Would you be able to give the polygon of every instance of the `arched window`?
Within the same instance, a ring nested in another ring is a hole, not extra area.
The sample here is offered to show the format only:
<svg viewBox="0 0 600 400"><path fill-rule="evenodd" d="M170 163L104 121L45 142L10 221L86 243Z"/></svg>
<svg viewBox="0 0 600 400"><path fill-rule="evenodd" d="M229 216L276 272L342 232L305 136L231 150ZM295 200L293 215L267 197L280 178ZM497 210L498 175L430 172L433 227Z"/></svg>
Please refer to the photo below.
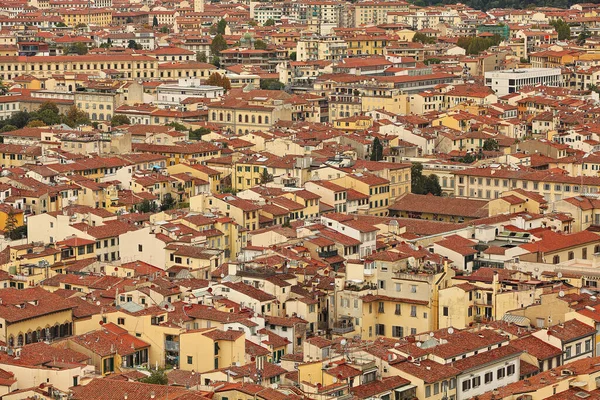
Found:
<svg viewBox="0 0 600 400"><path fill-rule="evenodd" d="M23 334L19 334L17 338L17 346L23 346L23 338L24 340Z"/></svg>
<svg viewBox="0 0 600 400"><path fill-rule="evenodd" d="M219 114L219 121L223 121L224 120L224 116L222 112Z"/></svg>
<svg viewBox="0 0 600 400"><path fill-rule="evenodd" d="M97 120L97 114L96 113L92 113L92 120Z"/></svg>
<svg viewBox="0 0 600 400"><path fill-rule="evenodd" d="M105 114L101 113L99 115L99 120L104 120L104 115Z"/></svg>
<svg viewBox="0 0 600 400"><path fill-rule="evenodd" d="M262 124L262 116L258 116L258 123L261 124Z"/></svg>
<svg viewBox="0 0 600 400"><path fill-rule="evenodd" d="M215 121L216 119L216 112L213 112L212 115L212 120Z"/></svg>
<svg viewBox="0 0 600 400"><path fill-rule="evenodd" d="M559 255L555 255L553 258L553 264L558 264L560 261L560 257Z"/></svg>
<svg viewBox="0 0 600 400"><path fill-rule="evenodd" d="M240 122L241 124L242 120L242 116L241 113L238 117L238 122Z"/></svg>
<svg viewBox="0 0 600 400"><path fill-rule="evenodd" d="M231 122L231 115L229 112L227 115L227 122Z"/></svg>
<svg viewBox="0 0 600 400"><path fill-rule="evenodd" d="M253 124L256 123L255 117L253 114L251 117L251 121Z"/></svg>
<svg viewBox="0 0 600 400"><path fill-rule="evenodd" d="M265 116L265 124L269 124L269 117L267 116Z"/></svg>
<svg viewBox="0 0 600 400"><path fill-rule="evenodd" d="M249 122L249 118L248 115L245 115L244 119L246 124L247 123Z"/></svg>

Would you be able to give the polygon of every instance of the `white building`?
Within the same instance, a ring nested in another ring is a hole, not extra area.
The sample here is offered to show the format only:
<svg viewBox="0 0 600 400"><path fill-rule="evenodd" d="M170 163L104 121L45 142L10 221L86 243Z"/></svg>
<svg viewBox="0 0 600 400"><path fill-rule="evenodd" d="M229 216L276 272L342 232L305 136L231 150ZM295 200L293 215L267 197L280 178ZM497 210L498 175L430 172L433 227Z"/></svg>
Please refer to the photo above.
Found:
<svg viewBox="0 0 600 400"><path fill-rule="evenodd" d="M499 97L511 93L519 92L522 87L532 85L538 85L540 84L549 86L560 87L562 83L562 78L561 69L557 68L528 68L524 69L515 69L499 71L490 71L485 73L485 84L493 89Z"/></svg>
<svg viewBox="0 0 600 400"><path fill-rule="evenodd" d="M219 99L224 95L225 91L221 86L215 86L203 85L200 79L190 78L180 78L177 84L163 84L157 87L157 105L162 106L176 106L189 97L198 98Z"/></svg>

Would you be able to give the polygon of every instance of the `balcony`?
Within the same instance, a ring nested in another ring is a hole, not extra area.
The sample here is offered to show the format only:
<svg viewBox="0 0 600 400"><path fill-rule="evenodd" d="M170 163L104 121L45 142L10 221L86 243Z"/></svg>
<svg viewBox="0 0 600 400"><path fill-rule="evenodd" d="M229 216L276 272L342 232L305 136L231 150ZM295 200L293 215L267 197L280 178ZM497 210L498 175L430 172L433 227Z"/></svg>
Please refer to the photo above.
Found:
<svg viewBox="0 0 600 400"><path fill-rule="evenodd" d="M349 333L354 331L355 330L354 326L351 322L347 322L343 322L335 323L332 328L332 333L334 334L341 335Z"/></svg>
<svg viewBox="0 0 600 400"><path fill-rule="evenodd" d="M165 343L165 349L166 351L175 352L179 352L180 345L179 342L166 340Z"/></svg>
<svg viewBox="0 0 600 400"><path fill-rule="evenodd" d="M318 256L321 258L326 258L338 256L338 252L337 249L333 249L335 250L326 250L318 252Z"/></svg>

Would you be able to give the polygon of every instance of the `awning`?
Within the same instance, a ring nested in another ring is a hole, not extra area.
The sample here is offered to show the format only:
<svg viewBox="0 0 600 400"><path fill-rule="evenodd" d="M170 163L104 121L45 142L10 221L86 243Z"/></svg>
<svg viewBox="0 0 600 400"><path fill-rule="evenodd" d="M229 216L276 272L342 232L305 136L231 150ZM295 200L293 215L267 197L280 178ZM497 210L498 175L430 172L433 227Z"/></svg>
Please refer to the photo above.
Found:
<svg viewBox="0 0 600 400"><path fill-rule="evenodd" d="M393 389L398 392L402 392L410 390L416 388L416 385L410 384L409 385L403 386L399 388Z"/></svg>

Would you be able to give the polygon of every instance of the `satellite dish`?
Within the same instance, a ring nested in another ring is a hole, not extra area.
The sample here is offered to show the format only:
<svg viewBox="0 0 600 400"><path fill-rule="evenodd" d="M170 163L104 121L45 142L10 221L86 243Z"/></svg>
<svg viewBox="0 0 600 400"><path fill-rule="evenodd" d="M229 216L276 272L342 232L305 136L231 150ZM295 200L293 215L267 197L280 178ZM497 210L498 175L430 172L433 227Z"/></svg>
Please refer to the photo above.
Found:
<svg viewBox="0 0 600 400"><path fill-rule="evenodd" d="M347 344L347 340L346 339L342 339L340 343L343 347L344 346Z"/></svg>
<svg viewBox="0 0 600 400"><path fill-rule="evenodd" d="M434 335L434 332L430 332L429 336L432 337L434 337L435 333Z"/></svg>
<svg viewBox="0 0 600 400"><path fill-rule="evenodd" d="M396 343L395 342L394 347L396 347L396 348L400 346L400 343Z"/></svg>
<svg viewBox="0 0 600 400"><path fill-rule="evenodd" d="M96 301L96 305L99 306L101 305L101 302L100 301Z"/></svg>
<svg viewBox="0 0 600 400"><path fill-rule="evenodd" d="M222 272L220 276L221 278L222 280L225 276Z"/></svg>
<svg viewBox="0 0 600 400"><path fill-rule="evenodd" d="M561 276L563 276L561 272L558 272L557 276L559 279L563 277Z"/></svg>
<svg viewBox="0 0 600 400"><path fill-rule="evenodd" d="M448 334L452 334L454 333L454 329L451 327L449 327L448 330Z"/></svg>
<svg viewBox="0 0 600 400"><path fill-rule="evenodd" d="M418 342L417 344L416 342L416 346L420 348L422 344L420 343L422 342Z"/></svg>
<svg viewBox="0 0 600 400"><path fill-rule="evenodd" d="M559 297L562 297L560 298L564 297L565 294L564 291L560 290L562 291L559 291Z"/></svg>
<svg viewBox="0 0 600 400"><path fill-rule="evenodd" d="M333 379L333 383L337 383L338 381L338 380L335 376Z"/></svg>

